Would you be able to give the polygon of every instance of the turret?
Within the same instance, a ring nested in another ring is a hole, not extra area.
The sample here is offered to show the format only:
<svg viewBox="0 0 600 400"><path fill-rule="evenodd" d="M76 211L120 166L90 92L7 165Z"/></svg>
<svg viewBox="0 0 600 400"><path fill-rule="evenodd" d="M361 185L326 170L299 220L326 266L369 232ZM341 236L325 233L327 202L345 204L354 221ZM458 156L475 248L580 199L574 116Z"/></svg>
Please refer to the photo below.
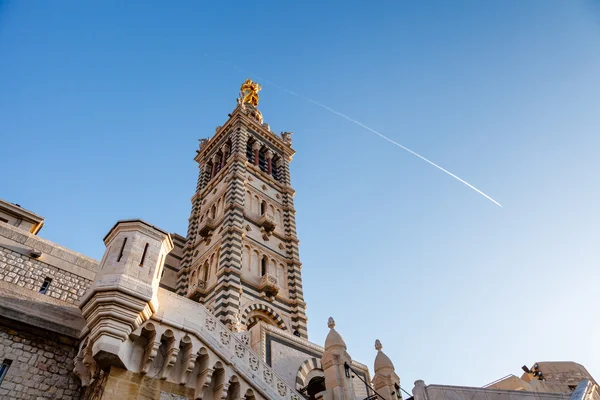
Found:
<svg viewBox="0 0 600 400"><path fill-rule="evenodd" d="M325 340L324 352L321 361L322 367L324 371L326 392L322 398L326 400L353 400L356 398L353 387L351 371L346 366L350 366L352 362L350 355L348 354L346 345L342 337L335 329L335 321L330 317L328 321L328 325L330 331Z"/></svg>
<svg viewBox="0 0 600 400"><path fill-rule="evenodd" d="M173 243L168 233L140 220L124 220L117 223L104 238L106 249L94 282L82 300L80 305L86 324L87 342L94 360L102 367L115 366L127 368L131 350L127 344L129 335L156 312L159 306L157 296L160 277L166 255L173 249Z"/></svg>
<svg viewBox="0 0 600 400"><path fill-rule="evenodd" d="M380 341L376 339L375 343L375 347L377 351L377 355L375 359L374 366L375 375L372 381L375 389L379 395L383 397L386 400L395 400L403 398L400 391L400 380L398 376L395 372L395 369L393 364L389 357L382 351L382 345Z"/></svg>

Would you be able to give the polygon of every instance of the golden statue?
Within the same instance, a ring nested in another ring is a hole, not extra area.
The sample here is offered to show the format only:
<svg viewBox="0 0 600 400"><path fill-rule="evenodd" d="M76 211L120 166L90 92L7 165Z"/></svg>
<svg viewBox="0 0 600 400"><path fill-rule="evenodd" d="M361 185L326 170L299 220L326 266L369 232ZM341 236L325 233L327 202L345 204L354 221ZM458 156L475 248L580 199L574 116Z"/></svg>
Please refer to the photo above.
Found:
<svg viewBox="0 0 600 400"><path fill-rule="evenodd" d="M248 103L256 107L258 104L259 99L258 92L263 88L259 84L249 79L247 79L242 85L240 89L241 91L242 103Z"/></svg>

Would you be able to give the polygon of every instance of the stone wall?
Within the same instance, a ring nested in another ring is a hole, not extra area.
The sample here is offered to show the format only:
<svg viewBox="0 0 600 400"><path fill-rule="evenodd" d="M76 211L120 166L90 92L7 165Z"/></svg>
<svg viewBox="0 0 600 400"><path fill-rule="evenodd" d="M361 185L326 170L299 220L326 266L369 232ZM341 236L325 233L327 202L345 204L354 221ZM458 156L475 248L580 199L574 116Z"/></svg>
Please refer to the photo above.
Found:
<svg viewBox="0 0 600 400"><path fill-rule="evenodd" d="M52 399L75 400L80 398L80 384L77 378L72 374L73 362L76 352L73 343L69 344L67 339L44 338L21 331L17 331L5 326L0 326L0 363L9 358L12 363L3 381L0 385L0 398L8 400L25 399Z"/></svg>
<svg viewBox="0 0 600 400"><path fill-rule="evenodd" d="M71 304L76 304L88 288L92 281L90 280L50 265L4 247L0 246L0 280L20 286L38 292L46 278L53 279L48 288L47 295L64 301Z"/></svg>

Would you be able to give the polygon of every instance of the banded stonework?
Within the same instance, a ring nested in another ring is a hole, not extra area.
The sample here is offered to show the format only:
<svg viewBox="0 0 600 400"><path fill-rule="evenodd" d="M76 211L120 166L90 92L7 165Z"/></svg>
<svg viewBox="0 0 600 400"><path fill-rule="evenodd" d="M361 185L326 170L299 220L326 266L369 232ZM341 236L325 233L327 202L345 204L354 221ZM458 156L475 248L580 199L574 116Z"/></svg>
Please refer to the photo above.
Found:
<svg viewBox="0 0 600 400"><path fill-rule="evenodd" d="M245 330L260 322L269 323L302 337L307 338L305 307L302 290L301 264L299 258L293 200L294 192L290 183L289 163L294 154L288 132L284 137L276 135L256 115L257 109L241 102L224 125L217 128L213 137L208 140L203 139L195 159L200 167L195 193L192 198L192 208L182 262L178 275L177 292L206 306L223 322L231 326L240 319ZM245 309L254 305L252 316L242 315Z"/></svg>

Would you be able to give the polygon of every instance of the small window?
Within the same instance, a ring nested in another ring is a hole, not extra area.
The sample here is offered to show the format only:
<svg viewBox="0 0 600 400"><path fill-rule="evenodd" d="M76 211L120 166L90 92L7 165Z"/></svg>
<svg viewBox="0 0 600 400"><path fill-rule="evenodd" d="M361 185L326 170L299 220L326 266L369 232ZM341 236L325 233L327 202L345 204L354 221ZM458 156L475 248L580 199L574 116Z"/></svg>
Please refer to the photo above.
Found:
<svg viewBox="0 0 600 400"><path fill-rule="evenodd" d="M139 267L143 267L143 266L148 249L149 245L147 242L146 244L143 251L142 257L140 262Z"/></svg>
<svg viewBox="0 0 600 400"><path fill-rule="evenodd" d="M12 363L12 360L7 359L6 358L0 366L0 385L2 382L6 375L8 370Z"/></svg>
<svg viewBox="0 0 600 400"><path fill-rule="evenodd" d="M0 221L6 223L10 222L7 220L9 219L7 219L0 217Z"/></svg>
<svg viewBox="0 0 600 400"><path fill-rule="evenodd" d="M39 293L44 294L46 294L52 281L52 278L46 277L39 291Z"/></svg>

